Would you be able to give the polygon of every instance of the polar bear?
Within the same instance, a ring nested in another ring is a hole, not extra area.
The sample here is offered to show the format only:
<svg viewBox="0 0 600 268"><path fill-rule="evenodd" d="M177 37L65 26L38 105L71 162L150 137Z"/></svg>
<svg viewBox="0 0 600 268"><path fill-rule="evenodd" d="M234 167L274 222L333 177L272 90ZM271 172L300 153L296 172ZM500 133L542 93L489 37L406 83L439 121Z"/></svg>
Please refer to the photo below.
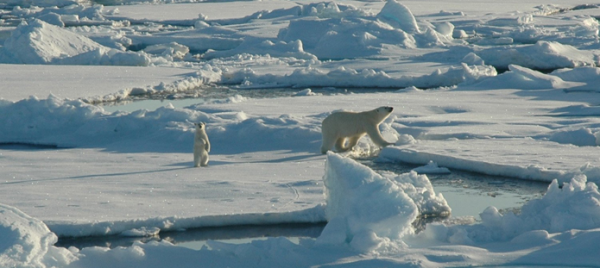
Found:
<svg viewBox="0 0 600 268"><path fill-rule="evenodd" d="M322 123L322 136L323 138L321 150L323 155L334 146L338 152L344 152L352 149L357 143L360 138L366 134L368 134L372 141L378 146L383 147L393 144L385 141L377 127L393 112L393 107L388 107L384 106L373 110L360 112L351 112L345 111L333 113L324 119Z"/></svg>
<svg viewBox="0 0 600 268"><path fill-rule="evenodd" d="M194 151L194 167L204 166L208 166L209 157L208 153L210 152L210 143L207 135L205 130L206 126L204 122L194 123L195 127Z"/></svg>

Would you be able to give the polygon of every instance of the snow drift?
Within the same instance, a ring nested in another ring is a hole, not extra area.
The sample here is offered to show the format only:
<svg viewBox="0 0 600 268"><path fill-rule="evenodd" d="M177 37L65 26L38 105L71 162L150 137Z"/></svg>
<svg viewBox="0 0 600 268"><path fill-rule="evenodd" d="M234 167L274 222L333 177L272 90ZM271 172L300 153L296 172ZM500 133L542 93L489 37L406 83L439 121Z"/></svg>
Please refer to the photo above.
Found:
<svg viewBox="0 0 600 268"><path fill-rule="evenodd" d="M146 66L150 64L150 59L146 54L138 52L125 52L105 47L95 42L88 38L47 23L37 19L30 21L21 23L11 34L10 38L6 39L4 45L0 50L0 62L18 64L68 64L91 65L113 65Z"/></svg>
<svg viewBox="0 0 600 268"><path fill-rule="evenodd" d="M434 237L445 242L460 244L470 244L505 241L510 240L520 243L525 243L534 236L542 234L549 240L548 233L559 233L574 229L585 230L600 228L600 193L596 184L588 182L585 175L580 175L573 178L567 183L560 187L558 181L554 180L549 186L545 195L540 199L535 199L528 202L523 206L520 215L509 212L502 214L494 207L489 207L480 214L482 222L474 225L467 225L445 226L438 223L430 224L427 230L421 235Z"/></svg>
<svg viewBox="0 0 600 268"><path fill-rule="evenodd" d="M450 208L441 194L436 195L431 184L426 176L413 173L404 174L394 177L384 177L348 158L329 152L327 156L326 170L323 178L325 187L326 203L326 216L329 222L317 242L323 244L342 244L347 243L357 250L367 252L386 245L392 241L397 241L406 235L415 233L411 224L422 214L449 215Z"/></svg>
<svg viewBox="0 0 600 268"><path fill-rule="evenodd" d="M0 123L5 126L0 131L0 142L9 143L22 143L55 145L61 147L111 147L114 143L118 149L125 143L130 147L134 144L145 144L138 147L147 150L165 150L173 152L188 152L190 143L193 139L193 122L203 121L211 125L206 129L212 142L227 144L213 149L216 153L239 152L239 147L248 150L265 150L285 147L294 150L312 150L303 142L289 145L289 139L312 142L318 140L321 135L317 128L310 125L306 126L306 122L315 122L315 119L300 119L288 116L274 117L254 116L243 113L204 113L201 107L192 107L177 109L168 104L153 111L142 109L130 113L122 112L108 113L100 107L88 104L80 100L61 99L51 94L47 99L39 99L34 97L16 102L0 100ZM253 144L247 144L248 139L254 140Z"/></svg>
<svg viewBox="0 0 600 268"><path fill-rule="evenodd" d="M50 231L46 225L40 220L33 218L16 208L6 205L0 204L0 236L2 239L0 242L0 266L5 267L20 267L43 268L48 267L63 266L71 262L76 259L75 255L65 248L58 248L54 246L58 239L56 235Z"/></svg>

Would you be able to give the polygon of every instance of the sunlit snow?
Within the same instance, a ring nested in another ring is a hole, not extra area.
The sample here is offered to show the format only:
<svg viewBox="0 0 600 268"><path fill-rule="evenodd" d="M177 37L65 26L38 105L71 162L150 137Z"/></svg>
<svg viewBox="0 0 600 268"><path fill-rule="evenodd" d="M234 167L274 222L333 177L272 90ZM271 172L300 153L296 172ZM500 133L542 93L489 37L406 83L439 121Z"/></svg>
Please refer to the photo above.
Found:
<svg viewBox="0 0 600 268"><path fill-rule="evenodd" d="M392 267L539 266L597 267L600 262L596 243L600 237L600 133L599 4L583 1L503 1L496 3L474 0L293 2L285 0L259 1L127 0L7 0L0 5L0 267ZM547 183L547 191L540 198L529 198L516 210L504 210L484 204L476 219L455 216L442 188L433 187L430 178L459 171ZM107 237L156 237L165 232L185 232L190 229L226 226L327 223L318 238L271 237L237 243L209 240L199 250L179 246L166 239L115 247L57 247L58 238ZM351 152L321 154L321 121L335 110L365 111L381 106L394 106L394 112L379 126L384 139L395 144L380 149L365 136ZM194 122L205 122L211 146L209 167L193 168ZM376 172L364 164L367 160L387 165L416 165L406 173Z"/></svg>

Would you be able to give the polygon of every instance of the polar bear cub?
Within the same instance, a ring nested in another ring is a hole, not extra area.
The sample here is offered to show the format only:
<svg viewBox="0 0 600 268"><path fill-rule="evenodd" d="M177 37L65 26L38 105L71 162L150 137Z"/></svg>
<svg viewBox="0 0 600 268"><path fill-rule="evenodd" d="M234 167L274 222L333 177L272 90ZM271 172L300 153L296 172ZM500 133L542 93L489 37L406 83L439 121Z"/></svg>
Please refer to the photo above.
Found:
<svg viewBox="0 0 600 268"><path fill-rule="evenodd" d="M194 123L195 127L194 151L194 167L204 166L202 167L208 166L210 147L210 143L205 129L206 127L205 123L201 122L199 123Z"/></svg>
<svg viewBox="0 0 600 268"><path fill-rule="evenodd" d="M382 136L378 127L393 111L393 107L388 107L384 106L373 110L360 112L351 112L345 111L333 113L324 119L322 123L322 143L321 152L324 154L334 146L338 152L344 152L352 149L358 142L361 137L367 134L376 145L383 147L393 144L386 141Z"/></svg>

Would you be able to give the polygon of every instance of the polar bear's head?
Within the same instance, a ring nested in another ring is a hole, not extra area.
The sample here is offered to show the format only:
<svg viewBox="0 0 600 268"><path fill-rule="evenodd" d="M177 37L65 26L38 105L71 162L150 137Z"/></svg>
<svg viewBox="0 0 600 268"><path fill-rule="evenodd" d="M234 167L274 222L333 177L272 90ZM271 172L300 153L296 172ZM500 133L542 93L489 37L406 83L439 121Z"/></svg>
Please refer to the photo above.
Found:
<svg viewBox="0 0 600 268"><path fill-rule="evenodd" d="M393 111L393 107L386 106L382 106L371 111L376 118L378 123L380 123L386 119L392 112Z"/></svg>
<svg viewBox="0 0 600 268"><path fill-rule="evenodd" d="M195 127L196 127L196 131L205 131L205 124L204 122L200 122L198 123L194 123Z"/></svg>
<svg viewBox="0 0 600 268"><path fill-rule="evenodd" d="M378 113L386 114L388 115L393 111L393 107L385 106L381 106L383 107L380 107L376 109Z"/></svg>

